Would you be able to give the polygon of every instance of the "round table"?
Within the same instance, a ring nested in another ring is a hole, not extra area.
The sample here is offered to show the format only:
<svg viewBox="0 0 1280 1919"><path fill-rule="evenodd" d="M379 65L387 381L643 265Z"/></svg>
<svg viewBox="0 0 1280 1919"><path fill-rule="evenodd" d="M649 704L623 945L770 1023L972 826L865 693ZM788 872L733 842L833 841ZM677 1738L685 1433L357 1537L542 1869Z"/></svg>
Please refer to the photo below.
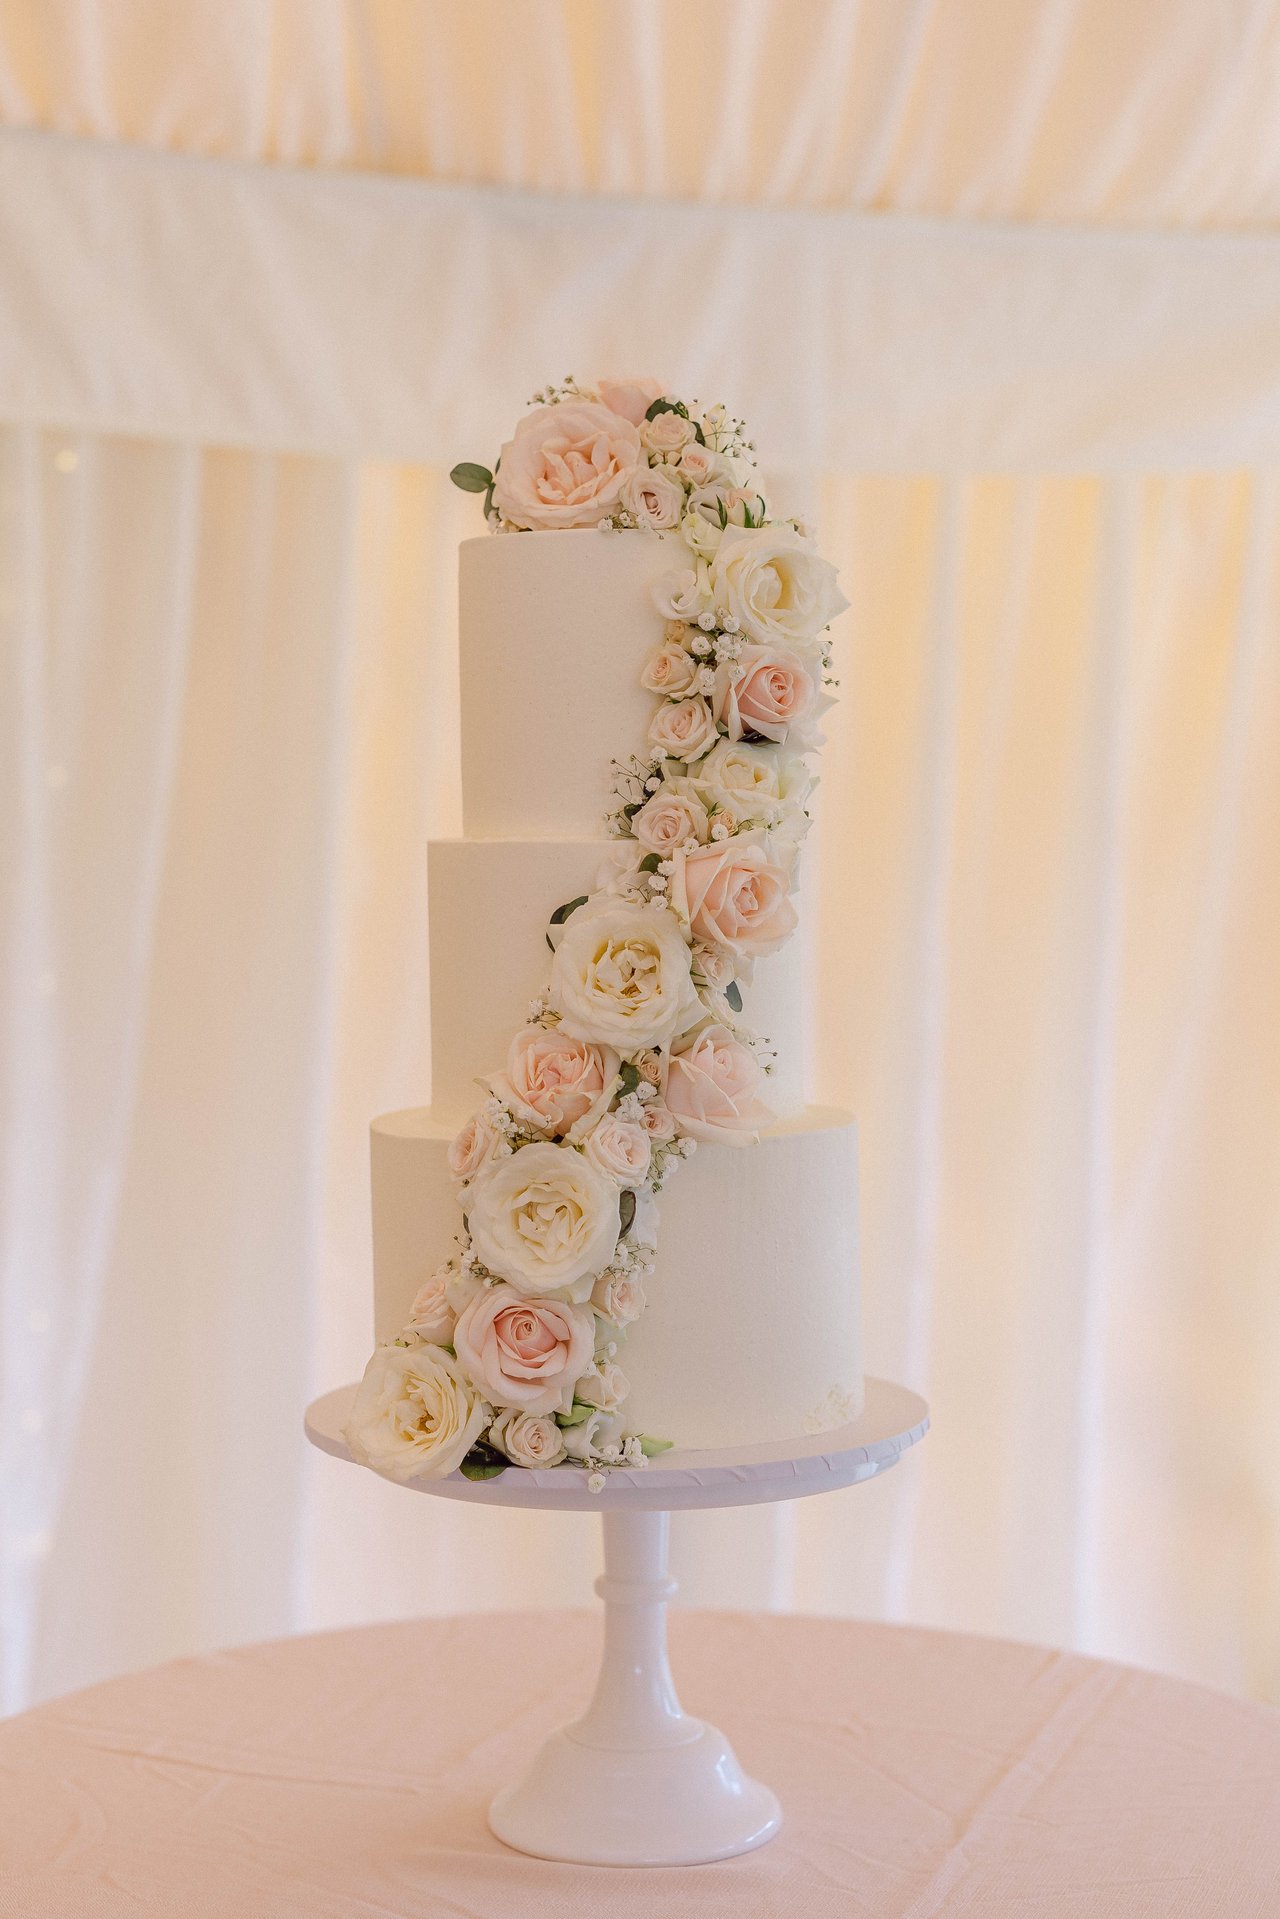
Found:
<svg viewBox="0 0 1280 1919"><path fill-rule="evenodd" d="M607 1913L614 1919L714 1915L714 1919L977 1919L1108 1919L1272 1915L1280 1911L1280 1714L1148 1673L1039 1648L940 1632L801 1617L676 1612L671 1621L674 1660L688 1705L725 1728L746 1766L780 1794L785 1823L772 1844L725 1864L655 1870L553 1865L506 1850L487 1830L491 1795L586 1698L599 1658L599 1620L589 1613L494 1614L393 1624L307 1637L176 1662L66 1697L0 1725L0 1912L36 1919L412 1919L533 1919Z"/></svg>

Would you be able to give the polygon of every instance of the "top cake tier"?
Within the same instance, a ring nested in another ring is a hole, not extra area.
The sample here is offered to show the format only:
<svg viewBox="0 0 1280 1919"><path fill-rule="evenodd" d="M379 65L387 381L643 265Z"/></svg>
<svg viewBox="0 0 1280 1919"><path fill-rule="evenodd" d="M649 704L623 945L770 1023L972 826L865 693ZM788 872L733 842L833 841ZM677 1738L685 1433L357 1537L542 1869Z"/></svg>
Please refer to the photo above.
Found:
<svg viewBox="0 0 1280 1919"><path fill-rule="evenodd" d="M662 574L691 565L691 554L679 535L636 531L603 532L594 529L485 535L465 541L460 548L459 608L463 829L467 838L579 839L602 836L612 788L611 760L644 751L655 698L639 686L640 673L664 630L651 593Z"/></svg>

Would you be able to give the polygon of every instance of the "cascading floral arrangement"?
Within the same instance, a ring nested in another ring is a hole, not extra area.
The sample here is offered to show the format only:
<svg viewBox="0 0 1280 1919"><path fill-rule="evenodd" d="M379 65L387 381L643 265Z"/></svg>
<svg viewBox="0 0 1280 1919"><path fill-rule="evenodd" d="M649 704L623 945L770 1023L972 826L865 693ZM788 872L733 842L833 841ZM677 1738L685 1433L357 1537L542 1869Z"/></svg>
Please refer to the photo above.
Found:
<svg viewBox="0 0 1280 1919"><path fill-rule="evenodd" d="M614 762L615 792L606 827L614 842L593 887L550 914L550 986L531 1006L486 1099L449 1148L463 1216L457 1252L417 1293L408 1326L370 1359L346 1431L360 1461L398 1481L451 1473L487 1478L509 1467L586 1466L595 1490L609 1467L639 1465L672 1442L626 1429L627 1380L617 1357L642 1310L657 1243L657 1192L699 1142L748 1146L771 1116L762 1099L772 1053L740 1019L754 959L778 951L794 929L797 852L808 826L818 722L832 678L827 625L847 605L833 570L796 520L771 520L743 424L717 405L700 411L649 380L599 380L590 389L571 379L538 393L493 470L467 463L452 470L455 484L484 496L485 519L497 534L595 526L608 535L679 531L688 559L655 583L655 619L664 623L640 679L657 701L644 750Z"/></svg>

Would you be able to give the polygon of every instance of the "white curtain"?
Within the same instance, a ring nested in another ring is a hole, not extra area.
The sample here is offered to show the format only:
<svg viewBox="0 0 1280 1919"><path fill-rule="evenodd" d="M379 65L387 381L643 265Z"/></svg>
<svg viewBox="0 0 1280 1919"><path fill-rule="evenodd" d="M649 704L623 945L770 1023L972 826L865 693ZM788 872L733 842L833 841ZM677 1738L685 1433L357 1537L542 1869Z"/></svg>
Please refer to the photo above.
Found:
<svg viewBox="0 0 1280 1919"><path fill-rule="evenodd" d="M675 1545L686 1598L875 1613L1065 1642L1280 1696L1276 978L1280 972L1280 242L1280 31L1272 8L767 5L273 6L82 4L0 8L0 763L5 859L0 1629L6 1706L178 1651L406 1610L585 1601L596 1545L590 1520L486 1513L408 1495L307 1453L299 1413L310 1393L358 1371L370 1336L366 1120L428 1096L425 839L458 829L453 556L475 510L444 478L454 457L483 456L536 383L573 368L637 365L734 401L795 501L815 513L852 599L815 856L824 1084L861 1116L868 1361L929 1393L935 1433L885 1481L801 1506L684 1520Z"/></svg>

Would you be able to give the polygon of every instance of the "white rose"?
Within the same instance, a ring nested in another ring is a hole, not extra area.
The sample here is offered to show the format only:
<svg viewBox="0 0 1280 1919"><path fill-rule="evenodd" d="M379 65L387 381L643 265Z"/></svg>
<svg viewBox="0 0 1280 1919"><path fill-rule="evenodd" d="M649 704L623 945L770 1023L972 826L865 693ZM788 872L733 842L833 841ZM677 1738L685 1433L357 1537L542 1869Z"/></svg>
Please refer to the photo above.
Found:
<svg viewBox="0 0 1280 1919"><path fill-rule="evenodd" d="M619 1236L619 1189L572 1147L539 1141L520 1148L507 1158L493 1163L475 1183L468 1197L468 1221L474 1250L486 1268L528 1293L562 1292L578 1302L589 1296L594 1277L610 1263Z"/></svg>
<svg viewBox="0 0 1280 1919"><path fill-rule="evenodd" d="M609 846L597 871L594 884L595 895L626 897L634 893L641 879L639 868L644 851L635 839L624 839ZM552 929L553 942L558 931L562 940L564 929Z"/></svg>
<svg viewBox="0 0 1280 1919"><path fill-rule="evenodd" d="M494 1155L500 1136L490 1117L482 1111L468 1120L449 1147L447 1158L449 1169L455 1178L465 1182L473 1178Z"/></svg>
<svg viewBox="0 0 1280 1919"><path fill-rule="evenodd" d="M699 759L716 743L719 735L710 707L704 699L697 697L668 702L658 708L649 727L648 738L651 745L664 755L687 762Z"/></svg>
<svg viewBox="0 0 1280 1919"><path fill-rule="evenodd" d="M355 1459L383 1475L404 1484L420 1477L441 1477L455 1470L486 1427L491 1410L466 1375L458 1361L438 1344L379 1346L369 1361L352 1407L344 1435Z"/></svg>
<svg viewBox="0 0 1280 1919"><path fill-rule="evenodd" d="M578 1380L574 1388L574 1399L606 1412L614 1412L629 1393L629 1382L619 1366L609 1361L598 1361L589 1372Z"/></svg>
<svg viewBox="0 0 1280 1919"><path fill-rule="evenodd" d="M709 572L704 561L694 567L674 570L662 576L653 587L653 599L658 612L669 621L696 621L701 613L714 609L714 602Z"/></svg>
<svg viewBox="0 0 1280 1919"><path fill-rule="evenodd" d="M508 1407L496 1413L489 1431L489 1442L515 1465L529 1469L548 1468L556 1465L566 1456L562 1435L556 1421L548 1415L534 1415Z"/></svg>
<svg viewBox="0 0 1280 1919"><path fill-rule="evenodd" d="M697 997L690 978L689 952L679 920L668 910L602 898L590 901L570 918L552 961L550 995L566 1033L615 1046L627 1056L646 1046L664 1043L697 1018Z"/></svg>
<svg viewBox="0 0 1280 1919"><path fill-rule="evenodd" d="M562 1430L562 1438L568 1458L587 1464L594 1463L603 1445L607 1443L617 1428L618 1422L612 1415L596 1410L580 1423Z"/></svg>
<svg viewBox="0 0 1280 1919"><path fill-rule="evenodd" d="M451 1345L457 1313L450 1296L450 1286L457 1275L451 1265L437 1269L418 1291L410 1308L410 1328L423 1339L441 1345Z"/></svg>
<svg viewBox="0 0 1280 1919"><path fill-rule="evenodd" d="M764 497L755 488L735 486L720 478L711 484L695 488L688 496L681 530L686 543L704 559L711 560L719 549L725 528L732 525L740 528L761 523L767 512Z"/></svg>
<svg viewBox="0 0 1280 1919"><path fill-rule="evenodd" d="M622 485L619 497L620 505L633 515L640 528L657 531L670 530L679 524L684 511L686 494L682 482L664 467L639 466L632 471Z"/></svg>
<svg viewBox="0 0 1280 1919"><path fill-rule="evenodd" d="M648 451L664 456L677 454L695 439L695 428L692 422L674 410L666 410L643 422L639 429L642 442Z"/></svg>
<svg viewBox="0 0 1280 1919"><path fill-rule="evenodd" d="M651 656L641 676L640 684L645 690L668 697L677 698L688 693L696 682L699 670L698 663L683 646L667 640Z"/></svg>
<svg viewBox="0 0 1280 1919"><path fill-rule="evenodd" d="M813 642L823 629L849 604L838 585L836 570L815 548L784 523L757 529L728 528L718 546L711 572L711 593L716 606L737 617L745 637L761 645L780 643L798 646Z"/></svg>
<svg viewBox="0 0 1280 1919"><path fill-rule="evenodd" d="M628 1230L628 1237L635 1246L651 1252L656 1250L658 1242L659 1218L660 1209L655 1196L649 1190L643 1189L637 1193L632 1222Z"/></svg>
<svg viewBox="0 0 1280 1919"><path fill-rule="evenodd" d="M650 1136L641 1126L628 1122L615 1113L605 1113L585 1137L583 1144L584 1153L595 1167L620 1187L631 1188L639 1186L647 1176L651 1155Z"/></svg>
<svg viewBox="0 0 1280 1919"><path fill-rule="evenodd" d="M596 1282L591 1295L591 1303L595 1310L615 1326L622 1327L634 1322L643 1312L645 1304L644 1288L640 1281L629 1273L608 1269Z"/></svg>

